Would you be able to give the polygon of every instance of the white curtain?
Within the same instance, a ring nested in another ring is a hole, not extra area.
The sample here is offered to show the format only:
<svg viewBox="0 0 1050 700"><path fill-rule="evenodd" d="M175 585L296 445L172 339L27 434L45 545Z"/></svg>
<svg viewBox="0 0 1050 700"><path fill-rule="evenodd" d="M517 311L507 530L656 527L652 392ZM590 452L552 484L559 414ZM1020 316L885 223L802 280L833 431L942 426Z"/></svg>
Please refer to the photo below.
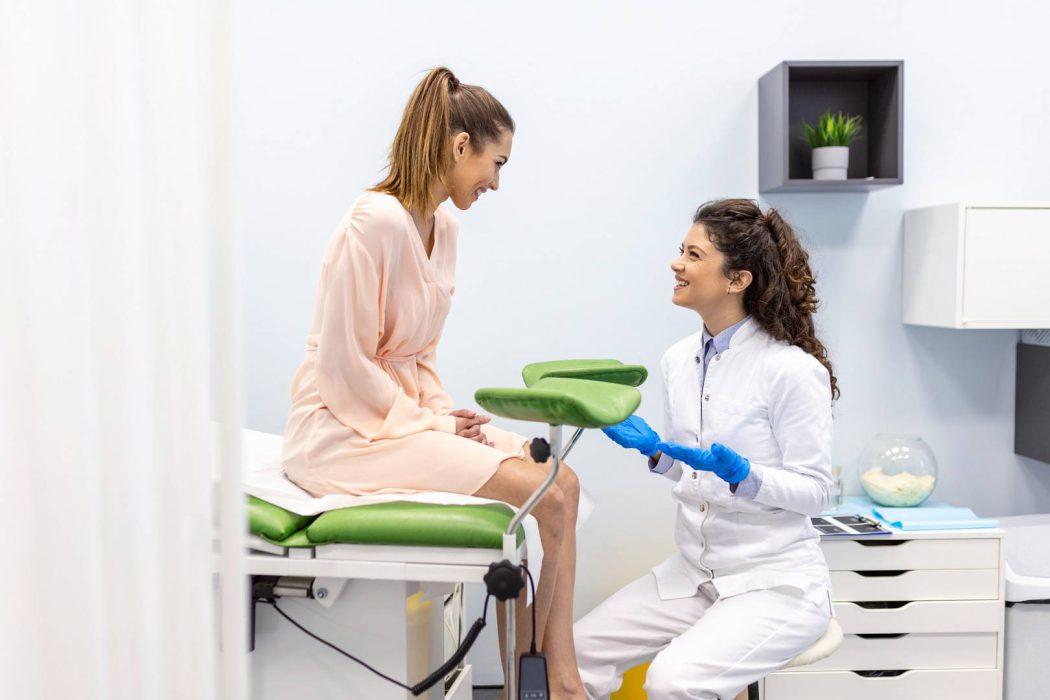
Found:
<svg viewBox="0 0 1050 700"><path fill-rule="evenodd" d="M236 418L234 282L229 262L226 135L228 80L227 6L212 0L173 0L169 2L0 0L0 518L0 698L236 698L243 689L243 667L219 662L218 558L212 558L215 508L208 421ZM223 453L235 456L236 445L227 441Z"/></svg>

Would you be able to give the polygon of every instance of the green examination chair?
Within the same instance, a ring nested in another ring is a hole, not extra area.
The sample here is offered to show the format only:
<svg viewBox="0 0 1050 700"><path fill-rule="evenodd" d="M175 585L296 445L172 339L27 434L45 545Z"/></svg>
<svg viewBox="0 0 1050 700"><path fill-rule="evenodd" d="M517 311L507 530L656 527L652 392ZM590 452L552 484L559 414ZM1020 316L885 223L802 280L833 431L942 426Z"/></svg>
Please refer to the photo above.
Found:
<svg viewBox="0 0 1050 700"><path fill-rule="evenodd" d="M529 447L534 460L551 464L547 478L516 513L505 504L453 505L396 501L332 510L316 516L301 516L257 498L249 497L248 508L250 530L262 546L291 554L298 550L329 544L399 545L421 547L500 549L503 557L517 567L523 535L522 521L556 480L561 463L586 428L600 428L622 422L636 410L642 398L637 388L647 379L647 370L640 365L627 365L615 360L564 360L530 364L521 371L525 386L510 388L481 388L475 394L476 401L485 411L500 417L545 423L550 427L548 439L535 438ZM505 674L507 698L516 698L515 653L508 653ZM505 629L506 649L514 650L514 617L509 615ZM562 440L562 426L574 426L575 430L565 447ZM280 562L266 561L279 569Z"/></svg>
<svg viewBox="0 0 1050 700"><path fill-rule="evenodd" d="M511 519L504 533L504 555L512 561L514 556L514 534L519 524L556 480L560 465L586 428L601 428L620 423L632 414L640 404L641 396L636 388L647 379L647 370L641 366L624 364L615 360L566 360L531 364L523 368L524 388L482 388L475 393L475 401L489 413L506 418L547 423L549 427L549 440L534 439L531 446L532 458L540 462L550 461L551 466L547 478ZM507 653L505 671L505 691L508 698L517 698L515 653ZM504 631L506 649L514 649L515 633L513 615L508 615ZM577 428L566 447L562 448L562 425L568 425Z"/></svg>

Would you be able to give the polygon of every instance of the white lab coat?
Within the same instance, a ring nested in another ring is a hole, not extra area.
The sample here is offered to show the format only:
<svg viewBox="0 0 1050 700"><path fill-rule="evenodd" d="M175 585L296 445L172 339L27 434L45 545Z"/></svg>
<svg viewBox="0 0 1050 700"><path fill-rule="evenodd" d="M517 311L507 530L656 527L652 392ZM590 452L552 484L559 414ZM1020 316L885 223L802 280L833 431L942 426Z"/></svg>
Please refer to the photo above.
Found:
<svg viewBox="0 0 1050 700"><path fill-rule="evenodd" d="M701 396L702 333L693 334L672 346L660 362L665 389L664 440L707 448L719 441L750 460L753 475L732 493L728 484L710 472L696 471L665 456L657 469L676 482L673 492L677 513L675 537L679 552L596 607L574 626L579 669L589 698L603 697L616 688L625 670L652 659L645 686L653 699L730 698L747 685L784 665L821 637L832 614L828 571L810 517L827 507L830 489L831 395L828 371L813 357L797 347L774 340L750 318L733 333L728 349L710 360Z"/></svg>
<svg viewBox="0 0 1050 700"><path fill-rule="evenodd" d="M750 318L732 336L729 348L711 358L704 381L704 396L700 395L702 365L696 359L701 346L700 332L673 344L660 362L665 389L664 440L708 448L717 441L747 458L762 485L753 499L730 491L730 486L716 475L676 463L664 474L677 482L672 493L677 507L675 538L679 552L653 569L662 599L693 596L701 583L711 580L721 597L783 585L794 586L816 604L828 605L829 575L816 532L808 518L827 508L830 493L831 393L828 372L815 358L799 348L774 339Z"/></svg>

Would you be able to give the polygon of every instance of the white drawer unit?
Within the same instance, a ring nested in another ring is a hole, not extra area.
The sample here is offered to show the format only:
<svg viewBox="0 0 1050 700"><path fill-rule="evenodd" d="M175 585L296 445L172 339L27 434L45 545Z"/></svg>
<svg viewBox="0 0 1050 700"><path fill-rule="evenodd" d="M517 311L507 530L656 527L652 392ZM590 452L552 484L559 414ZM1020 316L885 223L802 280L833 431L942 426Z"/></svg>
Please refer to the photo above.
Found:
<svg viewBox="0 0 1050 700"><path fill-rule="evenodd" d="M1004 600L1002 530L987 530L899 533L880 539L832 539L821 542L831 573L835 614L845 636L839 650L817 663L773 673L761 685L762 700L806 700L845 697L855 700L923 700L944 697L956 700L1002 700Z"/></svg>
<svg viewBox="0 0 1050 700"><path fill-rule="evenodd" d="M1011 329L1050 328L1050 202L994 203L963 202L906 211L904 224L902 308L903 321L908 324L958 328L988 328Z"/></svg>

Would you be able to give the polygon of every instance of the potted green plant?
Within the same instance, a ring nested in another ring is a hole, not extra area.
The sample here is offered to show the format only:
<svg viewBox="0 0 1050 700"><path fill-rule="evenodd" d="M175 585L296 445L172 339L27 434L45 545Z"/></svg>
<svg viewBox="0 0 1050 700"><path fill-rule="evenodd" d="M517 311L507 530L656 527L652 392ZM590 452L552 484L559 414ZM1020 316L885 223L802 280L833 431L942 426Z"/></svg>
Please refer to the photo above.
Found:
<svg viewBox="0 0 1050 700"><path fill-rule="evenodd" d="M853 116L839 112L833 116L829 109L819 116L816 127L802 119L802 125L806 139L812 148L813 180L846 180L847 176L849 145L860 136L862 117L858 115Z"/></svg>

